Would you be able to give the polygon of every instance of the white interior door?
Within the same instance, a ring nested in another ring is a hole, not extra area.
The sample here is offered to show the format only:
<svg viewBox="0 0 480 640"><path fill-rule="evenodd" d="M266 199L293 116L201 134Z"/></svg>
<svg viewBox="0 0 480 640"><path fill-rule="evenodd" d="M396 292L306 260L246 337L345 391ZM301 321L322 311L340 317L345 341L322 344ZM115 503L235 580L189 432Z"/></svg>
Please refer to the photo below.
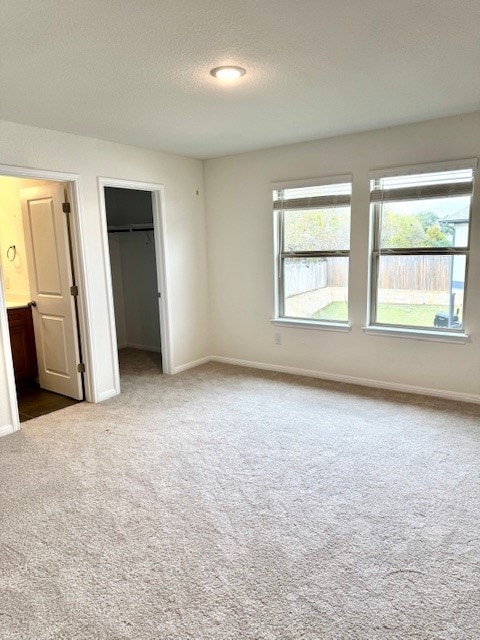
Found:
<svg viewBox="0 0 480 640"><path fill-rule="evenodd" d="M77 371L80 361L75 302L71 292L73 281L70 254L67 214L63 210L65 184L51 182L44 186L20 190L30 287L32 299L36 306L32 307L39 374L40 387L80 400L84 398L81 374Z"/></svg>

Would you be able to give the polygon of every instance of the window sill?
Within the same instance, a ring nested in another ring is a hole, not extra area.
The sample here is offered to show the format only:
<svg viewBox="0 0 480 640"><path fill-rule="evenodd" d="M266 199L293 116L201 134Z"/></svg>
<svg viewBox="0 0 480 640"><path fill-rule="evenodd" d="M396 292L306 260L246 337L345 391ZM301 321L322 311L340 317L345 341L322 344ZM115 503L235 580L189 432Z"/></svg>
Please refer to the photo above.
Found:
<svg viewBox="0 0 480 640"><path fill-rule="evenodd" d="M273 318L270 323L279 326L283 326L296 328L315 329L340 332L350 332L352 326L347 323L334 322L314 321L305 320L289 318Z"/></svg>
<svg viewBox="0 0 480 640"><path fill-rule="evenodd" d="M364 333L371 335L378 335L386 337L394 337L428 341L464 344L468 342L470 338L467 334L463 333L449 332L440 332L425 330L420 330L394 327L378 326L372 326L363 327Z"/></svg>

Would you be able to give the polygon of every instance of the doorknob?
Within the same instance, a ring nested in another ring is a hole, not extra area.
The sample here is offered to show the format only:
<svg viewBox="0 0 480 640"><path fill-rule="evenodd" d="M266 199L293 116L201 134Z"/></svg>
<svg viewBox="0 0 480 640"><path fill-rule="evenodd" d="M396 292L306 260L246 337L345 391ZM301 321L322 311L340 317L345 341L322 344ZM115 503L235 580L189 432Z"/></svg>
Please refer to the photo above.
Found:
<svg viewBox="0 0 480 640"><path fill-rule="evenodd" d="M28 301L28 306L31 307L36 307L37 305L38 304L34 301L30 301L29 303Z"/></svg>

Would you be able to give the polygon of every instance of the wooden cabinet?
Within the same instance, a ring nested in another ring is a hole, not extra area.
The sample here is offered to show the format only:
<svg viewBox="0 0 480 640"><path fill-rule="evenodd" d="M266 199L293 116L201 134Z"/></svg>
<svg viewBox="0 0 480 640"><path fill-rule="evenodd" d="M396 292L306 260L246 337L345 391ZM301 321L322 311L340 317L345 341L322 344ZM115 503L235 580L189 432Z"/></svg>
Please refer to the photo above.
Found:
<svg viewBox="0 0 480 640"><path fill-rule="evenodd" d="M34 380L38 372L32 314L31 307L26 307L16 308L7 310L8 315L10 338L15 378L17 386L22 386Z"/></svg>

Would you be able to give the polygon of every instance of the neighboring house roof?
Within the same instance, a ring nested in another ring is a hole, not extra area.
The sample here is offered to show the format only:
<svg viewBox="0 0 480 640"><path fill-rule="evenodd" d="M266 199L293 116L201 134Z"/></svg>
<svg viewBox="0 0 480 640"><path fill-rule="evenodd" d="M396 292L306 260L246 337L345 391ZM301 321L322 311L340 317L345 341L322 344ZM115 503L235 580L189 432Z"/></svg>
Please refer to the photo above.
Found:
<svg viewBox="0 0 480 640"><path fill-rule="evenodd" d="M469 207L464 207L458 211L451 214L448 214L444 217L439 219L439 222L446 223L469 223Z"/></svg>

